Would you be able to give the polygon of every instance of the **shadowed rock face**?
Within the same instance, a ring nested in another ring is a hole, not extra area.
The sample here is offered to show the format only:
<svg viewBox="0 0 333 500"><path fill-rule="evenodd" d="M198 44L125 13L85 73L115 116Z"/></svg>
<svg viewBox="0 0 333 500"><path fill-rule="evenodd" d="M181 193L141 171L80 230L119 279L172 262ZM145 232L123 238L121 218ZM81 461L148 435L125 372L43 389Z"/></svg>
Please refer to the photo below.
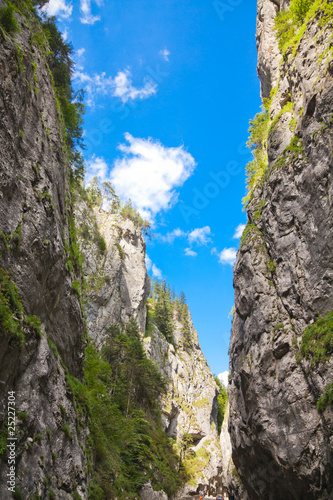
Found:
<svg viewBox="0 0 333 500"><path fill-rule="evenodd" d="M294 105L294 113L284 113L273 128L268 141L268 156L269 164L265 181L256 190L248 208L249 222L253 225L240 248L234 270L235 307L230 348L232 381L229 386L230 398L229 428L233 447L233 460L251 499L301 499L305 498L324 499L333 498L333 451L330 437L333 431L333 414L331 405L321 414L317 412L316 401L333 378L333 360L311 367L309 361L303 360L298 364L295 357L303 331L319 314L323 316L333 309L333 167L332 158L333 66L325 52L330 42L332 26L319 29L320 13L310 22L294 57L290 50L283 61L277 55L272 32L272 17L279 7L269 0L258 0L259 74L262 86L262 95L267 98L270 90L279 81L278 89L271 106L271 116L276 117L288 98ZM295 133L302 142L302 148L285 150ZM271 48L272 62L266 49Z"/></svg>
<svg viewBox="0 0 333 500"><path fill-rule="evenodd" d="M0 268L4 269L16 284L26 315L38 315L44 335L42 339L25 327L26 342L23 346L6 332L0 331L0 426L7 418L6 402L8 389L16 391L16 410L26 414L17 419L16 470L17 483L24 498L33 498L37 492L44 499L51 488L58 499L64 499L77 489L83 498L87 497L86 459L84 453L85 432L81 433L80 442L76 430L76 417L72 398L65 380L65 374L60 362L48 344L47 337L53 340L70 372L77 375L81 372L83 319L77 296L72 287L76 274L69 272L66 251L70 244L69 220L72 216L68 183L67 161L64 153L52 81L44 56L33 41L26 20L16 13L20 28L14 39L1 33L0 41ZM0 462L0 498L11 498L7 488L6 465ZM68 425L68 436L61 428Z"/></svg>

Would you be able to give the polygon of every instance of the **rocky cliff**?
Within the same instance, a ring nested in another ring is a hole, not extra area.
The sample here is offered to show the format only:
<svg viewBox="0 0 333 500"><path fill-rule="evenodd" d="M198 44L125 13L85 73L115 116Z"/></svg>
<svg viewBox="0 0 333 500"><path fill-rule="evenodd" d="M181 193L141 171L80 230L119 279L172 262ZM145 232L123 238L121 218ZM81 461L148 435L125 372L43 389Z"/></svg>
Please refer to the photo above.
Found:
<svg viewBox="0 0 333 500"><path fill-rule="evenodd" d="M230 363L231 381L229 385L230 405L229 428L231 436L234 463L250 498L327 499L333 497L333 430L332 391L333 369L332 353L333 265L333 181L332 146L333 78L332 41L333 5L331 1L313 2L289 2L282 2L259 0L257 29L258 51L258 71L266 110L252 122L250 143L254 150L254 161L249 169L248 224L244 232L234 271L235 307L230 348ZM299 12L300 3L306 11Z"/></svg>
<svg viewBox="0 0 333 500"><path fill-rule="evenodd" d="M184 348L184 325L174 317L174 342L169 343L156 326L146 333L147 301L150 288L145 265L145 244L141 231L129 217L107 213L91 206L86 193L74 179L72 163L77 157L68 133L79 134L80 117L73 110L79 108L77 99L72 104L54 79L51 43L60 49L56 63L61 65L60 75L70 75L71 62L68 58L68 48L52 22L45 28L30 3L22 0L8 5L0 1L0 292L0 494L1 498L81 499L130 498L161 498L174 497L182 485L181 495L205 485L213 489L219 484L220 456L217 435L217 388L200 348L197 335L190 320ZM14 391L16 415L13 441L9 419L8 391ZM11 451L7 445L15 441L14 470L9 478ZM186 464L186 472L180 466L180 456Z"/></svg>
<svg viewBox="0 0 333 500"><path fill-rule="evenodd" d="M87 478L83 472L86 467L84 451L84 435L80 439L76 430L76 417L72 398L66 383L64 366L74 375L80 375L82 362L82 337L84 333L84 322L77 295L72 287L77 275L77 262L70 262L73 248L71 197L68 179L68 165L52 79L43 50L38 42L41 32L33 17L18 10L15 14L17 29L14 35L0 29L0 217L0 316L1 324L0 347L0 378L1 464L0 497L4 499L11 498L12 493L8 491L7 445L8 391L15 391L17 415L16 422L16 485L23 496L17 498L47 498L51 491L59 498L68 498L69 494L77 490L85 499L87 488ZM65 363L62 367L58 351Z"/></svg>
<svg viewBox="0 0 333 500"><path fill-rule="evenodd" d="M217 423L217 387L200 347L197 334L189 315L189 335L185 344L183 326L174 313L174 342L168 342L155 324L146 330L147 299L150 291L150 286L146 271L145 258L145 243L140 230L136 228L132 221L115 214L110 214L96 208L92 210L84 200L76 204L76 218L78 225L80 245L84 256L84 273L86 282L85 305L89 334L100 347L107 342L110 330L113 325L126 325L133 317L139 325L142 341L148 356L156 365L167 384L167 393L159 402L162 413L162 426L167 435L174 440L177 452L181 455L190 474L187 485L178 492L177 499L208 487L213 494L221 484L221 454L218 440ZM100 253L96 230L103 237L106 243L105 253Z"/></svg>
<svg viewBox="0 0 333 500"><path fill-rule="evenodd" d="M221 452L218 439L217 424L217 387L200 347L197 333L190 319L191 348L184 347L184 335L182 331L182 324L175 319L175 347L165 339L158 329L154 328L150 335L144 338L145 347L149 357L156 363L162 374L168 381L168 390L167 397L163 399L162 406L163 427L169 436L173 437L178 445L184 446L184 436L189 440L187 448L184 452L184 461L192 473L189 483L179 492L179 497L197 493L201 490L209 490L213 495L220 491L222 483L221 478L222 465L221 460Z"/></svg>

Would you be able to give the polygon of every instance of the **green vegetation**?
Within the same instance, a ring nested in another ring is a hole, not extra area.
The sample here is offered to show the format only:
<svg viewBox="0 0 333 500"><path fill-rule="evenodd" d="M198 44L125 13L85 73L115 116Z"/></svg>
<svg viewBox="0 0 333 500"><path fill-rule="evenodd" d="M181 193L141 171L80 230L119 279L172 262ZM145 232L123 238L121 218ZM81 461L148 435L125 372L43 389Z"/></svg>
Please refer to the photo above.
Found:
<svg viewBox="0 0 333 500"><path fill-rule="evenodd" d="M294 21L299 25L303 24L305 20L306 15L315 0L292 0L290 6L290 12L292 16Z"/></svg>
<svg viewBox="0 0 333 500"><path fill-rule="evenodd" d="M322 413L327 407L328 406L333 403L333 382L326 387L326 388L323 395L318 399L317 404L317 408L318 412Z"/></svg>
<svg viewBox="0 0 333 500"><path fill-rule="evenodd" d="M302 358L310 359L312 366L319 363L323 363L327 361L333 352L333 312L329 312L325 317L320 317L315 323L308 326L304 332L302 337L302 341L300 345L300 354Z"/></svg>
<svg viewBox="0 0 333 500"><path fill-rule="evenodd" d="M262 179L268 166L267 147L268 134L270 123L269 112L263 107L261 112L256 115L253 120L250 121L250 126L249 130L250 136L247 145L252 150L253 160L246 165L246 173L247 175L246 184L248 192L247 196L243 199L243 203L246 205L250 199L254 190Z"/></svg>
<svg viewBox="0 0 333 500"><path fill-rule="evenodd" d="M14 33L18 31L19 27L17 22L14 16L14 9L12 5L9 5L2 8L0 8L0 26L8 33Z"/></svg>
<svg viewBox="0 0 333 500"><path fill-rule="evenodd" d="M296 359L299 363L302 358L310 360L311 365L313 368L316 364L328 362L333 352L333 312L329 312L325 317L321 317L314 323L307 327L302 336L302 341L299 348L299 352L296 353ZM319 412L323 412L328 405L332 404L333 400L333 383L329 383L324 392L317 401L317 408Z"/></svg>
<svg viewBox="0 0 333 500"><path fill-rule="evenodd" d="M120 244L118 243L116 243L116 246L121 260L124 260L125 255L123 250Z"/></svg>
<svg viewBox="0 0 333 500"><path fill-rule="evenodd" d="M89 223L86 221L83 222L79 229L78 234L83 240L93 242L98 248L100 255L104 255L107 249L105 240L103 236L102 236L100 232L95 218L89 217L88 213L83 213L83 216L86 216Z"/></svg>
<svg viewBox="0 0 333 500"><path fill-rule="evenodd" d="M186 300L185 294L182 291L178 297L175 295L173 299L174 307L176 314L176 320L182 324L182 345L184 349L188 349L192 347L192 337L190 325L189 320L189 309Z"/></svg>
<svg viewBox="0 0 333 500"><path fill-rule="evenodd" d="M29 414L25 411L19 411L17 414L18 419L24 423L28 420L29 416Z"/></svg>
<svg viewBox="0 0 333 500"><path fill-rule="evenodd" d="M279 48L282 54L285 54L289 47L293 47L293 55L295 55L297 48L309 21L316 13L319 9L321 12L321 18L319 22L319 26L324 26L333 19L333 7L329 0L291 0L290 9L278 12L278 13L275 19L275 29L279 44Z"/></svg>
<svg viewBox="0 0 333 500"><path fill-rule="evenodd" d="M222 425L224 418L229 398L228 395L227 390L226 388L218 378L217 376L214 376L215 381L219 389L219 393L217 397L218 409L217 422L218 428L218 432L220 435Z"/></svg>
<svg viewBox="0 0 333 500"><path fill-rule="evenodd" d="M16 286L7 273L5 273L3 269L0 269L0 328L3 334L8 335L20 341L21 346L25 341L25 335L27 332L36 334L41 338L41 324L39 320L36 316L28 316L25 314L23 306L20 300L18 291Z"/></svg>
<svg viewBox="0 0 333 500"><path fill-rule="evenodd" d="M159 398L166 390L165 383L154 364L148 359L144 351L136 323L131 322L124 332L115 326L109 329L107 342L101 353L97 352L91 342L87 347L84 368L84 382L82 383L67 374L67 380L73 392L78 417L87 416L90 423L90 441L87 452L88 456L94 463L93 479L90 485L89 498L96 500L108 498L133 499L137 497L140 489L144 483L150 480L156 489L162 489L172 496L182 484L178 471L178 458L169 439L162 429L160 422Z"/></svg>
<svg viewBox="0 0 333 500"><path fill-rule="evenodd" d="M73 440L73 436L71 435L70 430L68 425L63 425L62 428L63 431L67 437L71 440Z"/></svg>
<svg viewBox="0 0 333 500"><path fill-rule="evenodd" d="M49 68L52 74L58 106L63 122L64 134L64 138L66 146L66 152L70 163L72 179L83 179L84 173L84 163L82 155L77 148L83 147L83 116L85 109L83 102L83 91L74 92L71 81L74 64L72 59L73 53L73 48L71 44L65 42L61 34L56 25L56 19L53 17L41 21L42 30L47 39L48 44L47 57Z"/></svg>
<svg viewBox="0 0 333 500"><path fill-rule="evenodd" d="M207 449L203 445L198 451L194 452L193 450L189 450L185 455L183 466L187 473L190 479L188 483L195 487L197 483L197 479L201 474L202 472L209 463L211 455Z"/></svg>
<svg viewBox="0 0 333 500"><path fill-rule="evenodd" d="M135 227L140 229L145 234L149 234L150 225L149 221L143 219L137 209L135 208L130 199L126 203L122 203L116 194L113 187L110 182L106 182L100 183L97 177L94 177L86 190L87 201L89 202L91 206L95 206L109 213L119 214L125 219L129 219L134 223Z"/></svg>
<svg viewBox="0 0 333 500"><path fill-rule="evenodd" d="M14 491L12 495L13 500L24 500L23 494L22 493L18 487L16 486L14 489Z"/></svg>
<svg viewBox="0 0 333 500"><path fill-rule="evenodd" d="M174 335L175 319L181 324L181 329L182 337L179 344L186 350L192 347L193 342L190 324L190 319L188 306L185 295L182 291L178 297L172 290L165 280L161 281L155 280L152 284L150 297L147 302L147 313L146 336L151 335L154 324L164 336L167 341L175 346Z"/></svg>
<svg viewBox="0 0 333 500"><path fill-rule="evenodd" d="M247 178L246 182L247 186L247 194L243 200L245 207L250 200L256 187L264 180L268 165L267 148L267 144L269 136L279 121L280 118L284 113L293 111L293 105L290 100L272 120L270 116L270 106L277 89L276 87L272 91L269 99L264 100L264 104L261 112L256 115L250 122L248 146L251 150L253 155L253 160L247 164L246 169ZM284 55L289 47L293 47L293 54L295 55L297 48L309 21L319 10L321 14L319 22L320 26L325 26L329 22L333 20L333 5L327 0L291 0L290 9L279 11L275 19L275 28L281 53ZM275 165L280 167L285 165L287 153L291 153L291 160L295 159L297 154L302 153L302 140L295 136L289 147L285 150L283 154ZM290 128L294 131L296 124L296 120L294 116L290 122Z"/></svg>
<svg viewBox="0 0 333 500"><path fill-rule="evenodd" d="M153 311L153 315L148 318L148 322L150 321L154 323L169 343L175 345L174 336L174 304L171 295L171 289L164 279L162 282L155 280L151 290L151 299L150 304L151 308L147 312Z"/></svg>

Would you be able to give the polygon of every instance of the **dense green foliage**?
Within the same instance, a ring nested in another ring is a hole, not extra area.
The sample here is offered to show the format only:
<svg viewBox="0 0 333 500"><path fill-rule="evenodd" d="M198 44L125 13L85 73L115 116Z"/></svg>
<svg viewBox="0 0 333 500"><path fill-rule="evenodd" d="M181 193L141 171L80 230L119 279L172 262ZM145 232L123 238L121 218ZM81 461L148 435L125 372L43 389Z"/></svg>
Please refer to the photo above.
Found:
<svg viewBox="0 0 333 500"><path fill-rule="evenodd" d="M73 177L83 180L84 172L84 162L82 156L77 147L83 147L83 114L85 109L83 102L83 91L74 92L71 81L73 71L74 63L72 58L73 54L73 49L72 45L64 40L56 25L56 19L53 17L42 20L42 29L48 41L49 49L47 53L48 64L53 77L54 86L64 122L64 134L67 148L67 152Z"/></svg>
<svg viewBox="0 0 333 500"><path fill-rule="evenodd" d="M155 323L159 330L165 337L168 342L174 344L174 339L173 335L174 331L173 314L173 302L171 299L171 291L165 280L161 282L155 280L153 287L153 294L152 294L154 310L154 317Z"/></svg>
<svg viewBox="0 0 333 500"><path fill-rule="evenodd" d="M291 0L290 6L289 10L279 11L275 19L275 29L279 44L279 49L283 55L289 47L294 47L294 52L293 53L295 56L295 51L306 28L307 21L318 11L320 10L322 14L322 18L318 25L322 26L333 20L333 6L329 0Z"/></svg>
<svg viewBox="0 0 333 500"><path fill-rule="evenodd" d="M78 414L81 419L88 418L91 433L88 452L94 463L93 479L90 485L89 498L96 500L103 500L111 498L126 499L137 498L140 489L144 483L150 480L156 489L162 489L172 496L180 486L179 460L169 439L162 429L158 399L166 390L165 383L154 364L147 358L142 345L136 324L131 322L124 332L115 326L109 329L107 342L99 354L91 343L87 346L86 352L83 384L68 375L68 380L74 394Z"/></svg>
<svg viewBox="0 0 333 500"><path fill-rule="evenodd" d="M6 32L10 33L14 33L19 30L18 29L18 24L14 16L14 9L12 5L8 5L8 6L1 8L0 9L0 25Z"/></svg>
<svg viewBox="0 0 333 500"><path fill-rule="evenodd" d="M327 407L328 406L333 403L333 382L326 387L326 388L322 396L318 399L317 404L317 408L318 412L322 413Z"/></svg>
<svg viewBox="0 0 333 500"><path fill-rule="evenodd" d="M333 312L329 312L325 317L321 317L314 323L307 327L302 336L302 341L300 345L300 352L295 355L298 362L303 358L310 360L312 368L317 364L327 362L333 354ZM333 400L333 383L330 383L326 388L323 395L317 400L317 408L319 412L323 412L328 405L332 404Z"/></svg>
<svg viewBox="0 0 333 500"><path fill-rule="evenodd" d="M246 171L247 177L246 182L248 194L243 201L246 204L249 200L255 188L262 179L266 170L268 164L267 149L268 129L269 131L270 121L269 114L265 108L263 107L261 112L256 115L250 122L249 132L250 134L247 144L247 146L252 150L253 160L246 165Z"/></svg>
<svg viewBox="0 0 333 500"><path fill-rule="evenodd" d="M96 176L94 177L86 189L86 197L91 206L96 206L100 209L102 209L107 212L121 215L125 219L129 219L134 223L135 227L140 229L145 234L149 234L150 225L149 221L143 219L137 209L135 208L130 199L125 203L122 202L116 193L111 183L106 181L101 183Z"/></svg>
<svg viewBox="0 0 333 500"><path fill-rule="evenodd" d="M219 393L217 397L218 409L217 423L218 425L218 432L220 435L222 425L224 418L228 401L229 399L228 395L227 390L223 384L219 379L217 376L214 376L215 381L217 385L219 388Z"/></svg>
<svg viewBox="0 0 333 500"><path fill-rule="evenodd" d="M301 25L305 21L306 15L308 12L312 4L314 4L315 0L292 0L290 4L290 12L293 19L296 24Z"/></svg>
<svg viewBox="0 0 333 500"><path fill-rule="evenodd" d="M150 297L147 304L148 310L147 318L146 335L151 333L152 328L154 324L164 336L169 343L175 345L174 337L175 321L176 319L181 325L182 339L181 344L184 349L189 349L192 345L192 338L190 324L189 311L185 295L182 291L178 297L170 288L164 279L161 283L157 278L152 284Z"/></svg>
<svg viewBox="0 0 333 500"><path fill-rule="evenodd" d="M39 319L35 316L28 316L25 314L23 306L20 300L17 288L7 273L0 269L0 330L4 335L8 335L19 340L22 345L25 340L25 334L28 332L34 333L41 337L41 325Z"/></svg>
<svg viewBox="0 0 333 500"><path fill-rule="evenodd" d="M312 365L327 361L333 352L333 312L329 312L325 317L321 317L314 323L308 326L304 332L302 337L302 341L300 345L300 352L302 357L310 360Z"/></svg>

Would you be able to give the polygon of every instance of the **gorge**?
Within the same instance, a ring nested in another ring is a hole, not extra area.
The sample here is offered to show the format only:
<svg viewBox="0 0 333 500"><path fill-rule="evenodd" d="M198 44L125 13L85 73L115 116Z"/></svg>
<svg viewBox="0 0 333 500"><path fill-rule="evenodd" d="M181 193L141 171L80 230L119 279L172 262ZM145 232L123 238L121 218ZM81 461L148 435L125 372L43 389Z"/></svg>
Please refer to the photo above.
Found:
<svg viewBox="0 0 333 500"><path fill-rule="evenodd" d="M230 371L227 392L208 367L184 294L174 294L165 280L152 280L146 272L146 240L152 228L130 201L122 202L110 183L94 180L84 187L84 161L77 148L83 139L82 98L72 90L72 54L53 20L41 16L42 2L0 0L0 460L0 499L130 499L155 500L200 498L200 492L210 491L210 496L233 491L238 499L333 499L333 292L333 167L332 144L333 104L333 2L329 0L258 0L257 34L258 72L261 84L262 110L250 123L249 145L254 158L247 166L247 195L244 201L248 217L234 267L235 304L230 344ZM15 419L9 420L15 406Z"/></svg>

